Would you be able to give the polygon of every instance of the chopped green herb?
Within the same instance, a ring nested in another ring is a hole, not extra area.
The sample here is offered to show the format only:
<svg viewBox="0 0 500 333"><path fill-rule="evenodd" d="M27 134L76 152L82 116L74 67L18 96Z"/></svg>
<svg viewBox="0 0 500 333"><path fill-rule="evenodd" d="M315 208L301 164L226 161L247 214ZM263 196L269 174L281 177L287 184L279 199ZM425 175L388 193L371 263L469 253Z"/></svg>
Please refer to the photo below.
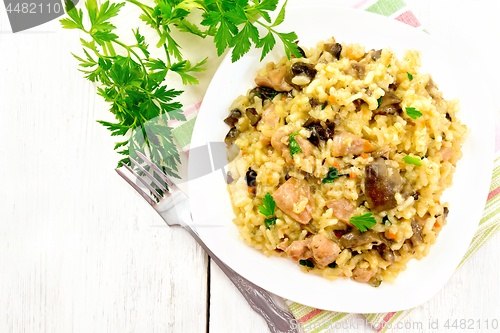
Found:
<svg viewBox="0 0 500 333"><path fill-rule="evenodd" d="M323 104L321 107L322 110L324 110L328 104Z"/></svg>
<svg viewBox="0 0 500 333"><path fill-rule="evenodd" d="M314 268L314 263L308 260L299 260L299 264L303 266L309 267L310 268Z"/></svg>
<svg viewBox="0 0 500 333"><path fill-rule="evenodd" d="M408 72L407 73L408 78L411 82L413 79L413 75Z"/></svg>
<svg viewBox="0 0 500 333"><path fill-rule="evenodd" d="M407 155L402 159L406 164L410 164L418 166L421 166L420 158L416 157L414 157Z"/></svg>
<svg viewBox="0 0 500 333"><path fill-rule="evenodd" d="M270 229L270 226L274 225L276 223L277 219L277 217L273 217L269 218L266 218L264 221L267 228Z"/></svg>
<svg viewBox="0 0 500 333"><path fill-rule="evenodd" d="M296 133L294 133L289 136L289 141L290 153L292 160L295 153L296 154L300 152L302 152L302 150L297 142L294 137L299 134L298 133L297 131Z"/></svg>
<svg viewBox="0 0 500 333"><path fill-rule="evenodd" d="M390 68L391 66L391 64L389 64L388 63L387 68Z"/></svg>
<svg viewBox="0 0 500 333"><path fill-rule="evenodd" d="M389 226L393 224L392 223L387 216L384 216L382 221L385 226Z"/></svg>
<svg viewBox="0 0 500 333"><path fill-rule="evenodd" d="M276 204L274 200L274 199L269 192L267 192L262 200L263 204L258 207L260 213L266 216L267 217L264 221L265 224L268 229L273 225L275 224L277 219L274 215Z"/></svg>
<svg viewBox="0 0 500 333"><path fill-rule="evenodd" d="M366 231L375 225L376 225L376 221L372 214L373 213L368 213L358 216L354 216L350 218L349 222L358 228L361 232L365 232Z"/></svg>
<svg viewBox="0 0 500 333"><path fill-rule="evenodd" d="M414 119L418 118L422 116L422 113L414 108L415 107L406 107L406 112L409 117L413 119Z"/></svg>
<svg viewBox="0 0 500 333"><path fill-rule="evenodd" d="M325 183L333 183L336 179L340 177L340 176L338 173L338 168L331 166L333 167L329 167L329 170L326 177L324 178L322 182Z"/></svg>
<svg viewBox="0 0 500 333"><path fill-rule="evenodd" d="M273 198L269 192L267 192L264 197L263 200L263 205L259 205L259 212L264 215L267 216L273 216L276 204Z"/></svg>
<svg viewBox="0 0 500 333"><path fill-rule="evenodd" d="M382 97L380 97L377 99L378 105L377 109L378 108L380 108L382 99Z"/></svg>

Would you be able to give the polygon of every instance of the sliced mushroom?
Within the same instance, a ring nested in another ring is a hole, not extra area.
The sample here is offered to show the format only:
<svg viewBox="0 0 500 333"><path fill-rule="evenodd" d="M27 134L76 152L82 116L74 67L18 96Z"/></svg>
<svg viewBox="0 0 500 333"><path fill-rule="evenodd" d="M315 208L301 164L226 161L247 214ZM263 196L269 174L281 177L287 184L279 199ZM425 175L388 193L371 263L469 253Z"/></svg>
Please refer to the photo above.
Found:
<svg viewBox="0 0 500 333"><path fill-rule="evenodd" d="M401 109L400 103L403 101L396 95L392 92L391 91L387 91L384 96L381 97L379 106L376 110L372 111L376 114L380 115L393 114L397 113L402 110Z"/></svg>
<svg viewBox="0 0 500 333"><path fill-rule="evenodd" d="M285 77L285 81L294 87L300 90L300 87L310 83L314 78L317 72L313 65L301 62L297 62L292 65L290 69L287 73Z"/></svg>
<svg viewBox="0 0 500 333"><path fill-rule="evenodd" d="M324 46L324 50L332 54L332 56L338 60L340 57L340 56L342 49L342 45L339 43L325 43Z"/></svg>
<svg viewBox="0 0 500 333"><path fill-rule="evenodd" d="M389 262L392 263L395 261L395 255L394 253L387 244L383 243L376 247L377 251L379 252L381 256L384 260Z"/></svg>
<svg viewBox="0 0 500 333"><path fill-rule="evenodd" d="M248 98L250 102L253 102L255 96L259 97L262 101L267 100L272 100L279 92L271 88L267 87L262 87L258 86L250 90L248 94Z"/></svg>
<svg viewBox="0 0 500 333"><path fill-rule="evenodd" d="M364 193L366 194L368 203L376 213L394 208L398 205L394 194L401 192L403 186L402 179L397 169L391 166L387 166L382 158L380 158L366 166L365 190Z"/></svg>
<svg viewBox="0 0 500 333"><path fill-rule="evenodd" d="M376 61L380 59L382 51L382 49L378 49L380 50L373 51L371 52L371 56L372 60Z"/></svg>
<svg viewBox="0 0 500 333"><path fill-rule="evenodd" d="M340 244L345 248L357 248L355 247L366 245L371 243L375 245L379 245L383 242L379 235L371 231L361 232L358 230L353 230L352 232L344 234L340 239Z"/></svg>
<svg viewBox="0 0 500 333"><path fill-rule="evenodd" d="M310 142L316 146L319 146L320 140L325 141L333 138L334 133L335 125L327 120L324 128L320 122L316 121L315 122L311 120L305 123L303 127L309 130L312 133L308 139Z"/></svg>
<svg viewBox="0 0 500 333"><path fill-rule="evenodd" d="M418 245L423 243L422 226L421 224L414 219L411 221L411 225L413 233L413 234L410 239L413 245Z"/></svg>
<svg viewBox="0 0 500 333"><path fill-rule="evenodd" d="M351 65L352 69L353 69L355 74L358 79L363 79L365 75L365 65L361 63L357 62L353 62Z"/></svg>
<svg viewBox="0 0 500 333"><path fill-rule="evenodd" d="M231 111L229 116L228 117L224 119L224 122L231 127L233 127L238 121L238 120L241 116L241 111L237 109L235 109Z"/></svg>
<svg viewBox="0 0 500 333"><path fill-rule="evenodd" d="M255 108L247 108L246 111L246 116L249 118L250 122L251 125L254 126L260 121L261 117L257 112Z"/></svg>
<svg viewBox="0 0 500 333"><path fill-rule="evenodd" d="M231 143L232 143L236 140L240 133L236 127L234 125L229 131L226 136L224 141L228 144Z"/></svg>

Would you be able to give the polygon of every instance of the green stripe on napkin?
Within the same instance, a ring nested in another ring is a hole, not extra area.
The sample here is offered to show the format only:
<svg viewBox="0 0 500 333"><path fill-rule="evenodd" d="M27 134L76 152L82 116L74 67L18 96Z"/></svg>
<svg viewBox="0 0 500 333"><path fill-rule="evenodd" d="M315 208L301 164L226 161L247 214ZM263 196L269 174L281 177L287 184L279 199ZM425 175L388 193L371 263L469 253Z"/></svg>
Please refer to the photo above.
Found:
<svg viewBox="0 0 500 333"><path fill-rule="evenodd" d="M403 1L397 0L380 0L371 6L367 8L366 7L366 11L382 15L387 17L393 14L399 10L405 7L406 5Z"/></svg>

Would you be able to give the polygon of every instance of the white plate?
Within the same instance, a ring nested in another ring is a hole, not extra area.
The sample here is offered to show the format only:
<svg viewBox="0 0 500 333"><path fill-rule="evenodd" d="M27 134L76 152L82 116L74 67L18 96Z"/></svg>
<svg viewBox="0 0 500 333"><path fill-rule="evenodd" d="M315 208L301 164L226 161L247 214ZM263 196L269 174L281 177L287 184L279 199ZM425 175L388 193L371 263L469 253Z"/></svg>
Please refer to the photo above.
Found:
<svg viewBox="0 0 500 333"><path fill-rule="evenodd" d="M412 48L422 51L422 72L430 72L447 99L458 97L461 101L462 111L457 115L472 131L463 148L464 157L458 164L453 186L445 192L444 200L449 201L451 205L447 224L432 247L429 255L420 261L411 260L407 270L399 275L395 283L383 283L378 289L343 278L332 281L310 274L304 274L295 262L277 257L268 258L239 239L238 229L232 222L234 215L221 171L190 181L189 187L195 224L201 237L214 253L238 273L267 290L285 298L304 304L326 310L361 313L385 312L406 309L422 304L440 290L456 268L469 245L482 214L491 177L493 149L493 125L491 107L482 96L481 85L465 68L467 63L451 53L428 35L404 24L370 13L333 7L308 5L301 7L289 7L281 31L296 31L303 47L314 47L317 42L333 35L337 40L364 45L366 50L390 47L401 58L404 50ZM284 55L280 45L260 64L260 50L254 50L236 63L231 63L229 55L225 58L211 83L196 122L191 147L205 146L210 142L219 142L223 140L229 128L223 121L233 100L255 85L253 81L257 70L270 61L276 61ZM192 150L190 158L190 174L195 161L203 160L202 156L197 156L196 150Z"/></svg>

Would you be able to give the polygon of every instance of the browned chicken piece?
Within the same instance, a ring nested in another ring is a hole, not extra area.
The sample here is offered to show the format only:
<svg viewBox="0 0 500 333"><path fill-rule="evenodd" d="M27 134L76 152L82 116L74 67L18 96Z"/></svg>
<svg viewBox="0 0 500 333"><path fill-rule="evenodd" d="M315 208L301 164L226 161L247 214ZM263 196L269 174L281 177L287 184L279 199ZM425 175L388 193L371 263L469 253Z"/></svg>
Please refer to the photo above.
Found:
<svg viewBox="0 0 500 333"><path fill-rule="evenodd" d="M402 179L398 170L385 164L384 160L381 158L366 166L365 193L367 197L367 201L375 212L379 212L395 208L398 205L394 194L401 192L403 188Z"/></svg>
<svg viewBox="0 0 500 333"><path fill-rule="evenodd" d="M283 150L288 148L288 143L283 143L288 141L289 140L285 139L283 139L291 134L292 134L293 128L290 126L284 126L277 129L272 136L271 141L271 145L275 148L278 153L282 154Z"/></svg>
<svg viewBox="0 0 500 333"><path fill-rule="evenodd" d="M311 241L311 238L310 238L299 241L294 241L291 245L287 247L285 251L292 260L296 261L308 259L312 256L312 252L308 247Z"/></svg>
<svg viewBox="0 0 500 333"><path fill-rule="evenodd" d="M263 112L263 117L262 119L263 123L273 128L277 125L280 119L280 118L276 111L275 110L275 104L271 104L270 106L266 108Z"/></svg>
<svg viewBox="0 0 500 333"><path fill-rule="evenodd" d="M275 247L278 249L284 251L288 248L289 243L289 239L288 238L284 238L286 239Z"/></svg>
<svg viewBox="0 0 500 333"><path fill-rule="evenodd" d="M266 66L267 72L267 77L257 76L254 81L259 86L268 87L273 89L277 91L290 91L293 89L285 80L285 76L287 72L286 66L282 66L275 69L275 64L272 62Z"/></svg>
<svg viewBox="0 0 500 333"><path fill-rule="evenodd" d="M272 146L278 153L284 157L287 164L293 164L293 160L292 160L290 155L290 151L288 147L288 141L287 137L292 134L293 128L290 126L284 126L277 129L272 136L271 141Z"/></svg>
<svg viewBox="0 0 500 333"><path fill-rule="evenodd" d="M261 145L266 146L270 144L271 140L272 139L266 136L264 136L261 132L259 139L259 141L263 144Z"/></svg>
<svg viewBox="0 0 500 333"><path fill-rule="evenodd" d="M366 283L367 282L375 275L377 271L373 269L369 268L362 268L358 267L354 268L352 277L351 277L354 281L362 283Z"/></svg>
<svg viewBox="0 0 500 333"><path fill-rule="evenodd" d="M299 135L297 135L294 137L297 142L299 145L305 158L307 158L311 156L312 155L313 145L306 139Z"/></svg>
<svg viewBox="0 0 500 333"><path fill-rule="evenodd" d="M354 204L350 201L346 199L341 199L337 200L330 200L325 203L327 207L332 209L335 216L338 220L346 223L350 225L352 225L349 221L353 214L356 208Z"/></svg>
<svg viewBox="0 0 500 333"><path fill-rule="evenodd" d="M293 128L290 126L284 126L277 129L274 133L271 139L271 144L273 148L284 157L287 164L294 164L290 154L290 150L288 146L289 139L285 138L292 134ZM294 137L300 147L305 158L311 156L313 147L310 142L299 135L294 136Z"/></svg>
<svg viewBox="0 0 500 333"><path fill-rule="evenodd" d="M314 203L311 194L309 185L304 181L298 180L292 177L279 187L276 192L272 195L278 208L300 223L307 224L311 220ZM303 200L307 200L307 204L305 205L304 209L296 213L298 209Z"/></svg>
<svg viewBox="0 0 500 333"><path fill-rule="evenodd" d="M375 149L371 142L367 140L362 139L350 133L346 132L342 132L342 133L334 135L333 139L332 152L332 156L336 157L348 155L348 154L359 155L362 153L371 152L375 150Z"/></svg>
<svg viewBox="0 0 500 333"><path fill-rule="evenodd" d="M451 147L443 147L437 152L440 154L443 161L447 161L451 159L455 156L455 150Z"/></svg>
<svg viewBox="0 0 500 333"><path fill-rule="evenodd" d="M335 242L328 239L322 235L318 234L313 236L311 242L309 246L312 251L312 255L315 261L319 268L324 268L328 265L336 260L341 251L339 245Z"/></svg>

